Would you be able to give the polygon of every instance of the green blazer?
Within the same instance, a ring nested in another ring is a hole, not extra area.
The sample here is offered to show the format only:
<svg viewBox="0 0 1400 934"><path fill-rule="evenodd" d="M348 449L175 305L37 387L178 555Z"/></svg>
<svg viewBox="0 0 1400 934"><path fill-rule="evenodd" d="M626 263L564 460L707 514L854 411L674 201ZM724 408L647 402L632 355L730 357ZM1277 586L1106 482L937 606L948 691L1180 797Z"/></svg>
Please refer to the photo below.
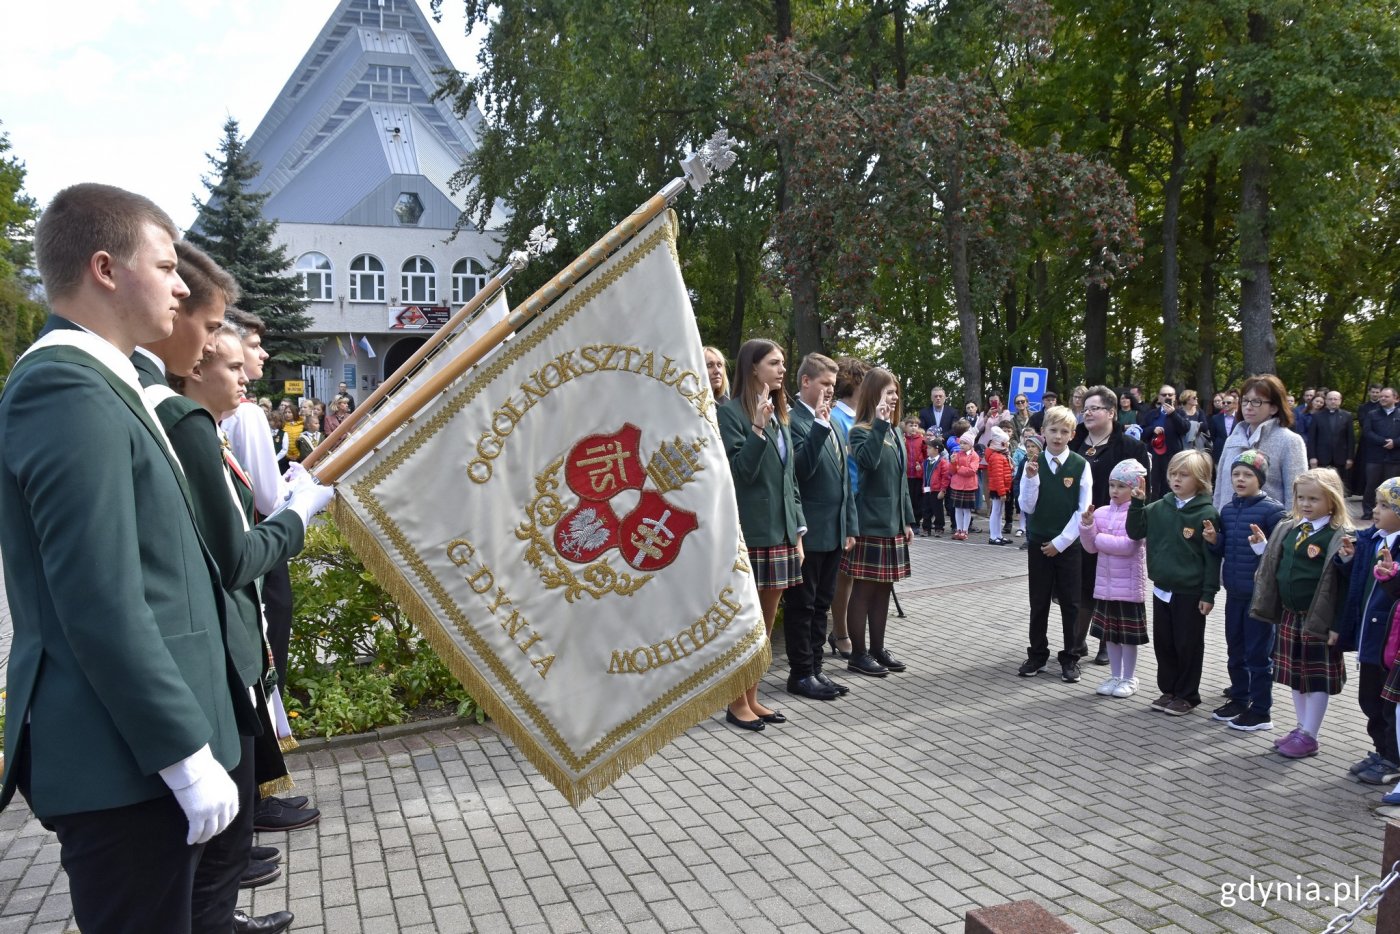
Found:
<svg viewBox="0 0 1400 934"><path fill-rule="evenodd" d="M914 516L906 478L906 455L903 440L891 427L889 423L876 418L871 426L855 424L850 431L850 447L858 472L856 503L859 536L890 537L903 534L905 528L914 524Z"/></svg>
<svg viewBox="0 0 1400 934"><path fill-rule="evenodd" d="M857 515L846 459L850 449L844 432L834 420L829 427L818 424L809 408L799 399L790 410L790 429L796 451L795 470L804 515L809 525L804 541L804 549L809 552L841 551L846 537L856 535Z"/></svg>
<svg viewBox="0 0 1400 934"><path fill-rule="evenodd" d="M795 478L795 452L790 430L772 417L762 437L753 430L752 423L740 400L732 399L718 409L718 423L734 482L741 526L748 547L768 547L786 543L795 545L798 540L798 529L806 524ZM785 464L778 456L777 440L781 432L788 456Z"/></svg>
<svg viewBox="0 0 1400 934"><path fill-rule="evenodd" d="M263 645L258 581L265 573L301 550L305 532L300 517L286 510L257 525L252 525L252 490L232 478L224 460L221 441L214 420L204 408L184 396L174 395L156 405L157 414L184 468L191 494L197 526L220 570L222 583L236 609L236 623L228 628L228 649L242 684L251 685L261 680L267 659ZM241 498L237 508L230 495L230 478Z"/></svg>
<svg viewBox="0 0 1400 934"><path fill-rule="evenodd" d="M39 818L123 806L170 794L157 772L208 745L220 763L231 769L240 759L239 716L253 716L245 690L239 704L224 643L225 608L216 568L199 538L182 477L136 391L86 353L58 345L33 352L16 365L0 399L0 545L14 627L7 683L6 764L18 762L21 742L30 750L32 808ZM12 799L16 777L11 767L0 787L0 808ZM73 325L51 317L45 331Z"/></svg>

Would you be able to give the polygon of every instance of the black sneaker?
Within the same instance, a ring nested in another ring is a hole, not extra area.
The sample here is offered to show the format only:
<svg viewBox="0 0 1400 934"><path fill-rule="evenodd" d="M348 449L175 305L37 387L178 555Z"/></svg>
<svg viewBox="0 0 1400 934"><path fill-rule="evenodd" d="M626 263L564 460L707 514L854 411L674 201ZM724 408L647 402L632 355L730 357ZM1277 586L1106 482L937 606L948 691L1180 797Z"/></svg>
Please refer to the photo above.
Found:
<svg viewBox="0 0 1400 934"><path fill-rule="evenodd" d="M1273 724L1268 713L1262 713L1251 710L1247 710L1227 723L1227 728L1244 731L1256 731L1269 730L1273 728Z"/></svg>
<svg viewBox="0 0 1400 934"><path fill-rule="evenodd" d="M1247 707L1236 700L1232 700L1214 710L1212 714L1212 719L1221 722L1231 722L1246 712Z"/></svg>
<svg viewBox="0 0 1400 934"><path fill-rule="evenodd" d="M1070 660L1061 662L1062 678L1066 683L1077 683L1081 676L1079 666L1076 660Z"/></svg>
<svg viewBox="0 0 1400 934"><path fill-rule="evenodd" d="M1022 677L1034 677L1039 673L1045 671L1047 667L1047 661L1036 661L1028 659L1018 668L1018 675Z"/></svg>

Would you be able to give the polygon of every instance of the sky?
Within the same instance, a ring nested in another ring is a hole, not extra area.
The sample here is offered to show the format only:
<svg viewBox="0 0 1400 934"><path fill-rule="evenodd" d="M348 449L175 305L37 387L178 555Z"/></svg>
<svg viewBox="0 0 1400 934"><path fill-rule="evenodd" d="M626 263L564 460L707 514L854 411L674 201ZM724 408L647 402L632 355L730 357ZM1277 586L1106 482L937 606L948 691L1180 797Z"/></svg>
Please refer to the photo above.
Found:
<svg viewBox="0 0 1400 934"><path fill-rule="evenodd" d="M165 209L182 229L194 221L193 197L206 194L200 179L211 170L205 153L216 152L227 116L239 120L244 137L250 136L337 5L336 0L53 0L6 3L5 81L0 86L0 131L9 135L10 155L26 163L25 191L43 206L61 188L83 181L107 182L148 196ZM442 24L431 24L455 67L474 71L478 37L466 38L461 0L445 0ZM428 2L417 0L426 17Z"/></svg>

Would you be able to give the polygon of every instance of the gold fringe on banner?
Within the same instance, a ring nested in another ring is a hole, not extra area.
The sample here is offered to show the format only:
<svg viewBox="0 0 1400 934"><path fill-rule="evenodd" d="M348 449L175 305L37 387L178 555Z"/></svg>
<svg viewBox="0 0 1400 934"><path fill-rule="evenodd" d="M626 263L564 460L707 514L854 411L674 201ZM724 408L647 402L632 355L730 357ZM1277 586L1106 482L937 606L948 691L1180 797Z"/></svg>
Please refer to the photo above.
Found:
<svg viewBox="0 0 1400 934"><path fill-rule="evenodd" d="M278 738L278 743L280 750L284 753L290 752L300 747L294 736L289 735L287 736Z"/></svg>
<svg viewBox="0 0 1400 934"><path fill-rule="evenodd" d="M503 703L481 673L464 656L463 651L406 577L401 566L388 556L377 538L342 495L337 494L331 510L340 531L367 569L398 603L461 684L527 758L576 808L699 722L714 713L759 680L771 665L771 650L761 625L729 651L743 653L762 640L759 650L737 668L693 698L676 707L614 755L576 778L547 753L509 705ZM610 744L605 740L584 757L575 757L562 747L556 736L556 748L565 756L586 765ZM684 683L656 702L663 706Z"/></svg>
<svg viewBox="0 0 1400 934"><path fill-rule="evenodd" d="M264 799L271 796L291 791L295 788L295 783L289 774L276 779L261 783L258 790L260 798Z"/></svg>

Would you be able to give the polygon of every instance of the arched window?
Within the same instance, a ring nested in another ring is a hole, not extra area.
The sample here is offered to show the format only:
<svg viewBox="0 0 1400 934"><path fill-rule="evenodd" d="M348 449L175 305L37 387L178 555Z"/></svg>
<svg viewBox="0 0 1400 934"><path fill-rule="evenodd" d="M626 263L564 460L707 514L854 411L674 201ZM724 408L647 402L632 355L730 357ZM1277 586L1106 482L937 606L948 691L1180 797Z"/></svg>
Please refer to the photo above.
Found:
<svg viewBox="0 0 1400 934"><path fill-rule="evenodd" d="M401 303L406 304L431 304L436 302L436 286L435 269L431 262L424 257L416 256L405 261L402 267L401 288Z"/></svg>
<svg viewBox="0 0 1400 934"><path fill-rule="evenodd" d="M385 273L383 263L373 255L362 254L354 258L350 265L350 302L383 302L385 298Z"/></svg>
<svg viewBox="0 0 1400 934"><path fill-rule="evenodd" d="M298 258L293 270L300 280L304 296L311 301L331 301L333 297L333 267L329 258L320 252L309 252Z"/></svg>
<svg viewBox="0 0 1400 934"><path fill-rule="evenodd" d="M464 304L486 285L487 279L486 269L474 258L465 258L458 261L452 268L452 301L454 305Z"/></svg>

